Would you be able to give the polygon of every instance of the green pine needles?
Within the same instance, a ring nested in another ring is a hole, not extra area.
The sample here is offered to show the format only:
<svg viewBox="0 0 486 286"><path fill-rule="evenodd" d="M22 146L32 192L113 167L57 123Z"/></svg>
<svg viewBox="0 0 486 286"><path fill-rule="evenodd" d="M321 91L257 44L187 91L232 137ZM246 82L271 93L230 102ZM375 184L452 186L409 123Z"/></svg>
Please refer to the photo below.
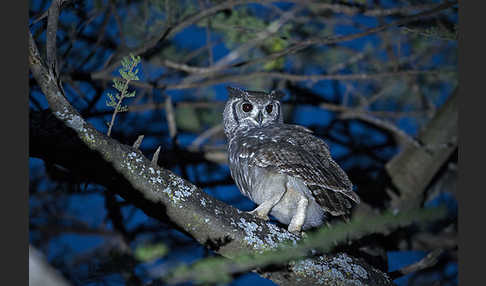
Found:
<svg viewBox="0 0 486 286"><path fill-rule="evenodd" d="M115 118L118 112L124 112L128 111L128 107L122 104L123 98L136 97L136 91L129 92L128 89L129 82L135 80L139 80L138 74L139 70L137 67L141 60L140 56L135 56L131 53L128 57L124 57L121 61L122 66L120 67L118 71L121 77L122 78L113 78L113 86L118 92L115 94L107 93L109 100L106 101L106 105L115 109L112 116L111 121L108 125L109 126L108 130L107 135L110 136L112 128L114 124Z"/></svg>

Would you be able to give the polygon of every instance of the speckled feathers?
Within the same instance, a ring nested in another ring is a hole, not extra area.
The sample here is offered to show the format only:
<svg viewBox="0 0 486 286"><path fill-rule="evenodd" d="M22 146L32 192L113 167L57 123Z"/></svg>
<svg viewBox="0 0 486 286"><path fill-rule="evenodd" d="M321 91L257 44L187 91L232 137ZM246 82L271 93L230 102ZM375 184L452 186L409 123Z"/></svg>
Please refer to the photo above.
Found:
<svg viewBox="0 0 486 286"><path fill-rule="evenodd" d="M295 125L277 123L263 128L258 128L247 130L241 130L229 146L231 155L240 157L233 159L242 163L243 159L250 168L257 166L269 170L302 179L312 192L318 203L328 212L333 215L344 215L351 206L349 199L359 204L359 198L352 189L352 184L345 173L331 157L326 143L313 135L309 129ZM269 138L266 134L273 134Z"/></svg>
<svg viewBox="0 0 486 286"><path fill-rule="evenodd" d="M283 123L281 105L279 101L284 93L277 91L268 92L248 91L236 88L228 88L229 98L226 104L224 114L224 129L229 141L229 163L232 176L241 192L260 205L273 199L272 205L268 208L264 208L267 212L271 209L275 210L274 214L281 214L279 220L286 223L300 212L297 208L307 210L307 216L322 216L319 211L315 211L315 206L334 216L347 214L351 206L351 201L359 203L359 198L352 189L352 184L345 173L331 157L329 149L325 142L313 135L311 131L305 127ZM303 202L290 202L279 190L283 188L283 192L296 191L304 198ZM271 176L276 176L283 173L287 179L277 180L275 184L281 184L281 187L265 184ZM311 220L299 218L304 222L304 228L310 224L314 226L323 222L320 217ZM270 104L273 108L267 108Z"/></svg>

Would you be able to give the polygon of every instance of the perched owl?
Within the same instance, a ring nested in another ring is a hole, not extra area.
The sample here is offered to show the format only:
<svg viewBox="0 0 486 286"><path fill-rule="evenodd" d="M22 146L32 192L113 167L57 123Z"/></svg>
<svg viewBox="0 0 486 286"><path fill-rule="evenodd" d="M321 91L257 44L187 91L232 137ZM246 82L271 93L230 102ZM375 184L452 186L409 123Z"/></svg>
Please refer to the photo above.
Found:
<svg viewBox="0 0 486 286"><path fill-rule="evenodd" d="M267 92L251 91L228 87L229 97L224 110L224 131L229 141L228 149L231 174L241 192L259 206L250 212L268 221L268 213L287 226L289 231L296 233L309 228L320 226L324 221L326 213L336 216L345 215L351 207L351 200L359 204L360 198L352 189L352 184L345 173L331 157L329 149L325 142L312 135L312 131L302 126L283 123L282 110L280 100L284 93L277 91Z"/></svg>

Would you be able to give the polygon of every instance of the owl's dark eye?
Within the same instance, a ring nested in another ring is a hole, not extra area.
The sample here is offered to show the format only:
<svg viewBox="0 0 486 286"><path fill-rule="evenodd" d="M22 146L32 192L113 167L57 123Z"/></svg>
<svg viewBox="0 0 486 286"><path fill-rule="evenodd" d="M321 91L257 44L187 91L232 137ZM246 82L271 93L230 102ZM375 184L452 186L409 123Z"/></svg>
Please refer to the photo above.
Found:
<svg viewBox="0 0 486 286"><path fill-rule="evenodd" d="M271 114L273 110L273 106L274 105L270 104L266 106L265 109L267 112L267 113Z"/></svg>
<svg viewBox="0 0 486 286"><path fill-rule="evenodd" d="M245 112L249 112L253 109L253 105L249 103L244 103L242 106L242 110Z"/></svg>

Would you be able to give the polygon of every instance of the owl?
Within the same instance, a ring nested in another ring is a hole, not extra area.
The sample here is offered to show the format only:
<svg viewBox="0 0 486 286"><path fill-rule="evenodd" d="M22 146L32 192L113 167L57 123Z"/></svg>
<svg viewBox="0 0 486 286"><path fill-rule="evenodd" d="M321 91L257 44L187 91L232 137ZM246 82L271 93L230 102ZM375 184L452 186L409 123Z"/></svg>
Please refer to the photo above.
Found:
<svg viewBox="0 0 486 286"><path fill-rule="evenodd" d="M326 143L313 135L311 130L301 126L283 123L281 99L284 94L280 91L265 92L244 90L239 88L227 87L229 98L223 111L224 131L228 139L229 165L232 177L241 193L258 205L251 213L267 221L269 214L288 227L289 232L298 233L304 230L322 225L327 215L338 216L347 214L352 206L351 202L359 203L360 199L352 189L352 184L345 173L331 157L329 149Z"/></svg>

